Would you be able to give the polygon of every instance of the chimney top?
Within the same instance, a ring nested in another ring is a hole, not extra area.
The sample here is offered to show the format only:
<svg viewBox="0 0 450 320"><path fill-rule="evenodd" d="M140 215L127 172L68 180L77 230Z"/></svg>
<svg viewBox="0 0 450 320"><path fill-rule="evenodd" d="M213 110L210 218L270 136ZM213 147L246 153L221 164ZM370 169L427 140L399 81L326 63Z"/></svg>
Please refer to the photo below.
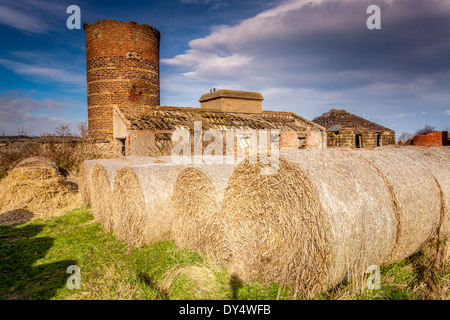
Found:
<svg viewBox="0 0 450 320"><path fill-rule="evenodd" d="M255 113L262 113L262 100L264 100L261 94L257 92L251 92L222 89L216 91L214 87L212 92L202 95L199 100L202 109L232 112Z"/></svg>

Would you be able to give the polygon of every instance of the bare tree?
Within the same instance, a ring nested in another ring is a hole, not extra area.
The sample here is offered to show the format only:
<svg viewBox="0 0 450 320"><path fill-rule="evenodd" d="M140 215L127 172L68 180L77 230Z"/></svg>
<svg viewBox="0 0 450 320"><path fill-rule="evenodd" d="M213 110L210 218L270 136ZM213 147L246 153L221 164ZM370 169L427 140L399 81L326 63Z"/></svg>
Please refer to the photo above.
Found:
<svg viewBox="0 0 450 320"><path fill-rule="evenodd" d="M77 126L80 137L84 139L88 138L88 123L85 119L85 121L80 122Z"/></svg>
<svg viewBox="0 0 450 320"><path fill-rule="evenodd" d="M426 124L424 128L417 130L416 135L425 135L436 131L435 128L437 127L433 127L427 124Z"/></svg>
<svg viewBox="0 0 450 320"><path fill-rule="evenodd" d="M24 137L28 136L28 134L27 127L24 125L17 125L17 135L20 137Z"/></svg>
<svg viewBox="0 0 450 320"><path fill-rule="evenodd" d="M398 138L398 144L401 145L410 145L413 138L414 137L413 134L412 134L408 132L402 132L402 133Z"/></svg>
<svg viewBox="0 0 450 320"><path fill-rule="evenodd" d="M71 130L69 125L64 125L60 124L55 130L56 135L60 137L67 137L72 136Z"/></svg>

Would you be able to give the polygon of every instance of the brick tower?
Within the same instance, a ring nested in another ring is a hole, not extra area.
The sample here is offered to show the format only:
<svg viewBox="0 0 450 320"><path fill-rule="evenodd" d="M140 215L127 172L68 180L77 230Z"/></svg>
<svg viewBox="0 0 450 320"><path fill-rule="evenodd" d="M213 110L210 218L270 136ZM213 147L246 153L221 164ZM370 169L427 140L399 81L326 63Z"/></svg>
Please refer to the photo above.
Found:
<svg viewBox="0 0 450 320"><path fill-rule="evenodd" d="M126 111L134 112L160 104L159 56L160 34L158 30L146 24L142 25L134 22L123 22L111 20L100 20L93 24L85 23L87 74L89 136L97 140L113 140L113 107L117 106Z"/></svg>

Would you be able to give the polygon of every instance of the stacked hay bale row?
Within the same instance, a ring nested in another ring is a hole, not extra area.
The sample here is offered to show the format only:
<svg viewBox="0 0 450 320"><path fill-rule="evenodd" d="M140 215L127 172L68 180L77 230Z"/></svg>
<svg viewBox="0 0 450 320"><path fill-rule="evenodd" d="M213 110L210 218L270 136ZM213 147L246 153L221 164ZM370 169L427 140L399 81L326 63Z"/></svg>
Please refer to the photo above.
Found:
<svg viewBox="0 0 450 320"><path fill-rule="evenodd" d="M158 164L148 158L134 163L102 162L105 179L95 178L92 168L92 183L98 187L91 189L91 197L94 213L109 215L110 222L104 218L104 224L132 246L136 247L166 240L173 240L182 247L199 251L226 265L233 272L244 280L257 278L267 281L276 281L292 286L296 293L311 296L340 282L347 277L364 273L370 265L381 265L402 259L418 251L439 233L448 235L448 208L449 194L448 165L443 165L450 157L449 149L427 150L433 156L428 156L420 149L379 148L373 151L336 149L322 150L301 150L281 153L278 171L271 175L261 175L263 165L250 163L188 166L171 164L169 158L166 163ZM102 199L97 200L93 193L101 193ZM96 202L105 203L103 209Z"/></svg>
<svg viewBox="0 0 450 320"><path fill-rule="evenodd" d="M312 295L338 283L345 278L355 274L360 275L371 265L381 265L406 258L421 249L441 230L445 233L444 223L449 216L446 206L449 191L448 180L443 193L444 180L440 183L428 166L403 154L402 150L392 149L367 151L331 150L307 150L282 153L279 172L273 176L261 176L257 167L250 165L238 167L230 180L219 219L224 221L225 233L228 237L232 257L230 267L245 279L260 278L270 281L278 281L292 286L299 294ZM449 174L449 166L435 163L434 167L445 177ZM443 158L450 159L448 148ZM229 253L225 252L223 257L229 259Z"/></svg>
<svg viewBox="0 0 450 320"><path fill-rule="evenodd" d="M130 246L135 247L140 245L142 241L142 235L135 229L140 227L142 223L137 220L133 222L133 213L129 210L123 210L123 206L134 199L127 190L122 190L114 196L114 182L115 176L124 170L132 171L134 166L138 166L143 165L148 166L155 163L164 163L164 161L168 161L167 157L156 158L150 157L128 157L117 159L111 159L89 160L84 162L80 169L79 180L79 188L85 205L91 205L95 220L101 223L106 231L113 231L122 240L129 242ZM126 183L132 183L129 178L122 179L121 174L118 181ZM114 201L116 195L122 203ZM139 185L139 193L143 190ZM145 210L144 205L140 209ZM138 191L134 195L138 196Z"/></svg>
<svg viewBox="0 0 450 320"><path fill-rule="evenodd" d="M228 178L233 171L234 165L209 165L204 163L189 165L172 163L171 157L128 157L120 159L91 160L85 162L83 171L80 171L80 191L84 192L85 204L91 203L95 219L103 224L105 230L114 232L118 238L127 242L130 247L135 248L161 241L173 240L175 234L180 246L187 248L200 237L188 235L190 231L201 232L203 225L201 221L206 222L208 217L200 215L193 220L195 215L199 213L198 208L204 207L203 213L207 215L210 211L204 205L207 201L201 197L193 202L173 201L181 198L172 194L178 195L179 191L173 190L188 185L196 190L204 187L202 180L198 184L194 181L205 172L215 182L215 187L207 192L209 199L215 199L218 194L217 190L226 188ZM173 224L173 218L177 219L177 223ZM219 205L214 201L214 208ZM179 208L174 211L173 206Z"/></svg>

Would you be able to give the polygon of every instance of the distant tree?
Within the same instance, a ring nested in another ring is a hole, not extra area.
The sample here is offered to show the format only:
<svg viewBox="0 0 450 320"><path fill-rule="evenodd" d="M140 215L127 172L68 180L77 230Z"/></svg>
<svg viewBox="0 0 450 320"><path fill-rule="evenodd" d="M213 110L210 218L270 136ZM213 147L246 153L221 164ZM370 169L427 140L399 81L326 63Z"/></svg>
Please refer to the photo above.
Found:
<svg viewBox="0 0 450 320"><path fill-rule="evenodd" d="M408 132L402 132L402 133L398 138L398 144L401 145L410 145L413 138L414 137L413 134L412 134Z"/></svg>
<svg viewBox="0 0 450 320"><path fill-rule="evenodd" d="M25 137L29 135L28 134L27 127L24 125L17 125L17 136L21 137Z"/></svg>
<svg viewBox="0 0 450 320"><path fill-rule="evenodd" d="M436 131L435 128L437 127L433 127L427 124L424 128L417 130L416 135L425 135Z"/></svg>
<svg viewBox="0 0 450 320"><path fill-rule="evenodd" d="M83 121L79 123L77 127L78 128L78 132L81 138L88 138L88 123L87 121Z"/></svg>
<svg viewBox="0 0 450 320"><path fill-rule="evenodd" d="M69 125L64 125L60 124L55 130L55 134L60 137L68 137L72 136L71 130Z"/></svg>

